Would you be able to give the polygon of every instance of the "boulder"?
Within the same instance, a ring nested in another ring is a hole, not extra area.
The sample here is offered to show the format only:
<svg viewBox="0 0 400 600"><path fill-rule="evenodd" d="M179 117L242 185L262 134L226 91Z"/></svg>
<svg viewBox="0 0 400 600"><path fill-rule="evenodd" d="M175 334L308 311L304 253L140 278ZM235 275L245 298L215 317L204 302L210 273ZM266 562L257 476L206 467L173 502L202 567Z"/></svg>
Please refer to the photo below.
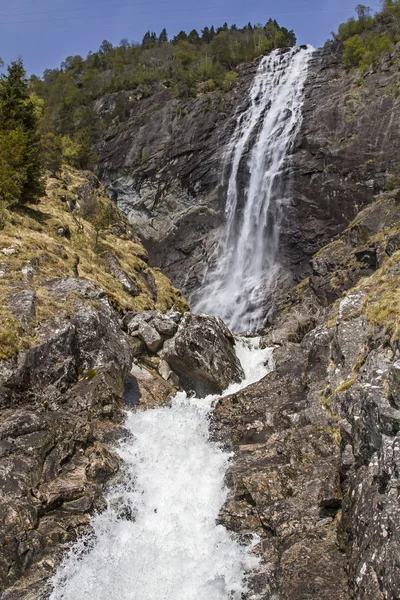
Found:
<svg viewBox="0 0 400 600"><path fill-rule="evenodd" d="M157 330L159 334L168 337L174 336L176 332L178 327L176 323L172 319L165 315L160 315L153 319L151 323L153 327Z"/></svg>
<svg viewBox="0 0 400 600"><path fill-rule="evenodd" d="M162 356L179 376L180 382L185 389L195 391L199 397L214 393L220 393L232 383L240 381L244 376L244 372L234 351L234 340L231 333L220 318L203 315L196 315L187 312L182 319L177 334L164 344Z"/></svg>
<svg viewBox="0 0 400 600"><path fill-rule="evenodd" d="M150 351L155 353L162 347L163 343L163 339L161 335L157 331L154 327L147 323L140 323L137 334L140 339L144 342L146 346Z"/></svg>
<svg viewBox="0 0 400 600"><path fill-rule="evenodd" d="M36 319L36 295L34 291L30 290L23 290L9 296L8 300L10 309L13 314L21 323L26 330L31 323Z"/></svg>

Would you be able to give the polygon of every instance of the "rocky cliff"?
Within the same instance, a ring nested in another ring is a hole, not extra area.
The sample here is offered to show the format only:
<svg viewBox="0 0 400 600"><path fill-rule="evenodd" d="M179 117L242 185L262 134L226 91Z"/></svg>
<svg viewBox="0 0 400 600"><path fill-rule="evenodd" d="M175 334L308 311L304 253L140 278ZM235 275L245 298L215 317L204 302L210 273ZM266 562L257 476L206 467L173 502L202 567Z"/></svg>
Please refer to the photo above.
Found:
<svg viewBox="0 0 400 600"><path fill-rule="evenodd" d="M400 190L383 195L358 214L341 236L314 256L310 264L311 275L290 292L273 328L269 330L263 343L275 346L276 370L260 382L218 403L214 413L214 434L235 449L235 459L227 478L233 491L221 515L221 522L247 540L247 534L256 532L261 538L257 548L262 560L260 571L252 579L253 598L341 600L385 600L397 598L400 587L398 560L400 550L398 497L400 464L399 445L400 413L399 409L400 257Z"/></svg>
<svg viewBox="0 0 400 600"><path fill-rule="evenodd" d="M222 169L224 152L234 129L236 117L246 106L249 89L259 61L240 69L237 87L226 93L200 94L194 99L178 100L167 90L136 102L127 121L110 128L100 149L100 175L117 202L135 224L153 263L161 267L188 297L201 283L207 264L212 263L212 255L223 227L226 192ZM373 200L373 196L383 190L387 181L400 170L399 134L400 106L397 90L400 47L391 55L385 55L380 64L362 76L355 72L347 73L342 64L340 45L329 44L316 52L311 62L305 93L303 125L295 147L287 162L287 180L291 180L291 194L284 208L279 258L295 283L310 273L309 258L349 223L361 208ZM97 108L103 115L112 108L116 97L109 96L97 103ZM247 179L246 164L239 169L239 186L245 186Z"/></svg>
<svg viewBox="0 0 400 600"><path fill-rule="evenodd" d="M63 547L88 528L89 514L104 507L104 490L107 480L118 471L119 461L114 448L121 431L123 397L130 403L129 375L134 357L145 349L141 341L130 337L123 331L122 318L127 311L187 309L185 301L164 275L148 266L146 252L123 215L116 210L96 178L90 173L66 169L60 177L48 179L46 194L36 206L7 212L0 233L0 292L1 296L0 363L0 588L4 599L41 597L43 586L60 559ZM155 373L144 381L136 377L134 400L150 404L155 394L158 402L177 389Z"/></svg>

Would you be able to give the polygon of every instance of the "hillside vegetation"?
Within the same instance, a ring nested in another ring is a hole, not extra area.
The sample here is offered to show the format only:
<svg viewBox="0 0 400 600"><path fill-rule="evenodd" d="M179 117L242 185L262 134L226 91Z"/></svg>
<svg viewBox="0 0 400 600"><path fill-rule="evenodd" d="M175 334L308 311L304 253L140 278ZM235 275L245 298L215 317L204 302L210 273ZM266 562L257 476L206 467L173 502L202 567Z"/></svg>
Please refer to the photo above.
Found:
<svg viewBox="0 0 400 600"><path fill-rule="evenodd" d="M113 120L126 118L133 103L162 89L169 88L178 96L194 96L198 93L219 90L228 90L234 85L237 75L235 69L239 63L249 61L276 48L292 46L297 42L294 33L281 26L271 18L265 25L248 25L240 29L235 26L229 28L227 24L218 29L205 27L199 34L195 29L188 34L182 31L169 42L165 28L158 36L153 32L147 32L141 44L122 40L118 47L105 40L97 51L84 58L80 56L69 56L58 69L45 70L43 78L32 77L30 81L31 90L44 101L47 119L57 137L65 158L70 164L79 168L94 168L96 160L92 152L93 145ZM132 92L130 96L120 95L113 111L106 121L101 121L94 108L94 101L107 93L117 92L124 90Z"/></svg>
<svg viewBox="0 0 400 600"><path fill-rule="evenodd" d="M132 230L127 220L107 197L103 188L93 174L64 167L58 178L50 177L46 180L46 191L33 207L15 206L3 210L5 220L0 236L0 359L7 359L20 350L36 344L36 327L40 322L58 317L63 318L70 316L79 308L80 298L73 292L69 294L67 302L59 301L49 293L49 281L61 278L83 278L103 288L112 305L120 312L158 309L164 312L170 308L186 310L187 306L180 293L159 270L150 268L147 263L147 253ZM21 291L33 292L32 320L21 318L16 305L16 299Z"/></svg>
<svg viewBox="0 0 400 600"><path fill-rule="evenodd" d="M359 68L363 73L379 61L384 53L393 49L395 44L400 41L400 0L383 0L382 9L372 16L371 9L364 5L356 6L357 19L352 18L339 26L338 32L333 34L335 40L343 43L344 49L343 59L347 68Z"/></svg>

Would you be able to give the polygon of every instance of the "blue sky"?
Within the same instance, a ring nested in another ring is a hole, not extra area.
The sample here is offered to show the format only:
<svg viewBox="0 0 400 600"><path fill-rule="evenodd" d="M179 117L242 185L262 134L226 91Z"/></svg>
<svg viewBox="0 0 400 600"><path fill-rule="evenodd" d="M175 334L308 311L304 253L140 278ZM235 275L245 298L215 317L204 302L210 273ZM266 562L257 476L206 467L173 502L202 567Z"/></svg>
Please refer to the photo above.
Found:
<svg viewBox="0 0 400 600"><path fill-rule="evenodd" d="M242 26L249 21L253 23L265 23L269 17L276 18L279 23L295 31L301 44L309 43L315 46L322 45L339 23L353 15L357 0L201 0L113 0L14 0L0 0L0 55L6 63L22 55L29 74L41 75L45 68L56 68L66 56L79 54L85 57L90 50L96 51L104 38L116 44L123 38L139 42L148 29L158 32L165 26L171 37L182 29L188 32L195 27L199 32L206 25L221 25L225 22ZM378 9L378 0L374 0L368 5Z"/></svg>

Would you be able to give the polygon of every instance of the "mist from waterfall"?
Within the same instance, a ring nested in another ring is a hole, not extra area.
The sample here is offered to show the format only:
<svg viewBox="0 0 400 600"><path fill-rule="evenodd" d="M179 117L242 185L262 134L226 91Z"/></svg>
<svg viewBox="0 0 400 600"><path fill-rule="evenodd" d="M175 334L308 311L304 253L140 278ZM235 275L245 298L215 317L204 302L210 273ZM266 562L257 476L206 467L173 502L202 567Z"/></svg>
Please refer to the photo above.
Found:
<svg viewBox="0 0 400 600"><path fill-rule="evenodd" d="M238 116L235 130L225 155L225 173L229 170L227 189L225 230L204 282L196 296L191 299L195 312L219 315L233 331L255 331L263 324L268 308L268 301L277 285L280 269L278 253L281 215L288 183L285 177L285 162L301 126L302 118L303 91L313 47L274 51L262 59L250 91L249 106ZM249 181L243 181L243 170Z"/></svg>

